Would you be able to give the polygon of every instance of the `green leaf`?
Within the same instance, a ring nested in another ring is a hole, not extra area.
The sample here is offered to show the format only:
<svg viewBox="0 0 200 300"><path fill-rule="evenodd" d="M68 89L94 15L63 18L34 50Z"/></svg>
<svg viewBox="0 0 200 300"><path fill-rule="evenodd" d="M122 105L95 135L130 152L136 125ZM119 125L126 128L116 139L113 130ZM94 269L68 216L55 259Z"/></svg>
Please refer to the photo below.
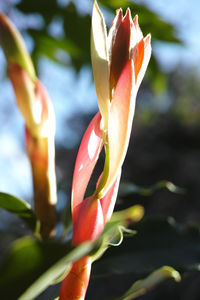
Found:
<svg viewBox="0 0 200 300"><path fill-rule="evenodd" d="M116 221L120 222L120 225L125 226L126 226L134 222L138 222L139 221L143 218L144 214L144 210L143 206L139 205L135 205L123 210L115 211L112 216L110 222L116 222Z"/></svg>
<svg viewBox="0 0 200 300"><path fill-rule="evenodd" d="M112 247L105 253L104 257L93 266L93 276L108 276L114 274L129 274L142 275L147 274L164 265L169 265L180 271L199 270L200 256L200 232L198 228L185 226L177 224L172 218L168 219L144 219L132 228L137 231L137 234L128 238L124 238L123 243L118 247Z"/></svg>
<svg viewBox="0 0 200 300"><path fill-rule="evenodd" d="M35 56L38 58L42 56L46 56L50 59L58 63L61 63L66 65L70 65L71 59L76 59L80 57L81 57L81 49L68 38L67 36L63 38L56 39L51 36L44 31L32 30L28 31L30 35L31 35L35 42L35 45L34 50L32 54L33 58Z"/></svg>
<svg viewBox="0 0 200 300"><path fill-rule="evenodd" d="M172 278L176 281L180 281L181 279L180 274L174 269L168 266L165 266L155 271L146 278L145 279L136 281L126 293L121 297L116 299L117 300L131 300L136 298L144 294L160 283L168 278Z"/></svg>
<svg viewBox="0 0 200 300"><path fill-rule="evenodd" d="M119 191L119 195L123 197L124 196L128 196L132 194L139 194L143 196L149 196L161 189L166 189L171 192L179 194L183 194L185 191L184 189L179 187L175 185L171 182L170 181L162 180L153 185L149 187L142 187L130 182L122 183L120 185Z"/></svg>
<svg viewBox="0 0 200 300"><path fill-rule="evenodd" d="M34 13L41 14L43 17L45 21L45 23L47 23L49 24L51 20L56 13L59 13L59 10L61 10L56 0L41 0L43 1L38 0L30 1L23 0L19 2L17 6L18 9L26 14Z"/></svg>
<svg viewBox="0 0 200 300"><path fill-rule="evenodd" d="M19 217L26 222L29 227L30 227L34 232L37 226L37 220L35 215L30 205L26 202L12 195L5 193L0 192L0 208L8 211L14 214Z"/></svg>

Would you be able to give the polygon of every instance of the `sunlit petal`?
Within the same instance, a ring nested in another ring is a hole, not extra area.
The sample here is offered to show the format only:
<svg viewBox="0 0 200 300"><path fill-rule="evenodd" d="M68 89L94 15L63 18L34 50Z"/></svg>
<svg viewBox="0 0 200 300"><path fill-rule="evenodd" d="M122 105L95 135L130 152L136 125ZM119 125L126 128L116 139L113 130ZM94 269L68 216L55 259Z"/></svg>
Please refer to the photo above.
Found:
<svg viewBox="0 0 200 300"><path fill-rule="evenodd" d="M138 15L136 15L133 20L133 23L136 30L136 42L139 43L143 38L143 34L140 28L138 21Z"/></svg>
<svg viewBox="0 0 200 300"><path fill-rule="evenodd" d="M138 72L137 77L137 89L138 89L144 76L150 59L151 55L151 35L149 34L143 39L144 43L144 55L141 66Z"/></svg>
<svg viewBox="0 0 200 300"><path fill-rule="evenodd" d="M115 89L117 83L122 71L126 64L129 59L130 51L130 47L131 25L131 17L130 10L128 9L125 16L122 20L116 32L115 37L113 37L112 44L111 60L110 71L110 90Z"/></svg>
<svg viewBox="0 0 200 300"><path fill-rule="evenodd" d="M109 60L111 58L112 50L112 45L116 36L118 29L121 23L123 18L123 14L122 9L119 9L117 12L117 13L114 19L110 28L107 41L108 47Z"/></svg>
<svg viewBox="0 0 200 300"><path fill-rule="evenodd" d="M133 59L135 71L135 80L137 83L137 77L141 68L143 62L144 56L144 40L142 39L139 43L138 42L132 50L131 53L131 58Z"/></svg>
<svg viewBox="0 0 200 300"><path fill-rule="evenodd" d="M98 6L96 1L94 1L92 17L91 40L91 56L93 73L95 85L98 101L99 108L103 119L104 124L104 128L107 129L109 110L110 101L109 96L109 73L108 60L107 39L107 35L105 23L103 16Z"/></svg>
<svg viewBox="0 0 200 300"><path fill-rule="evenodd" d="M74 208L82 202L84 197L85 191L94 168L99 156L99 154L102 148L102 132L100 128L101 118L100 112L99 114L98 112L89 125L85 133L80 146L77 157L73 176L72 191L71 202L72 200L72 213Z"/></svg>
<svg viewBox="0 0 200 300"><path fill-rule="evenodd" d="M110 153L109 172L109 176L105 186L102 192L105 196L105 194L112 184L121 168L123 162L125 157L128 146L134 113L135 107L135 103L134 82L134 67L133 63L130 59L126 65L118 81L111 105L111 108L109 124L109 149Z"/></svg>
<svg viewBox="0 0 200 300"><path fill-rule="evenodd" d="M66 277L62 282L60 293L59 300L84 300L90 276L92 259L88 256L87 256L80 259L74 263L69 273Z"/></svg>
<svg viewBox="0 0 200 300"><path fill-rule="evenodd" d="M83 242L95 240L100 234L103 230L104 226L104 221L103 214L100 201L99 199L94 199L93 197L89 197L83 201L77 206L74 208L73 217L73 237L72 241L74 245L77 245Z"/></svg>

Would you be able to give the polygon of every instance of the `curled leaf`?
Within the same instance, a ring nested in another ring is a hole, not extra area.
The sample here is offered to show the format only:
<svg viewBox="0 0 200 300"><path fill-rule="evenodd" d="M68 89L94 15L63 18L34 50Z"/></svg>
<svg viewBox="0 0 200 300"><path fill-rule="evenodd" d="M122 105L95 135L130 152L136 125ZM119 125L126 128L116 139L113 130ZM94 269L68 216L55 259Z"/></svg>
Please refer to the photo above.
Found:
<svg viewBox="0 0 200 300"><path fill-rule="evenodd" d="M153 288L160 283L168 278L171 278L178 282L179 281L181 280L181 277L178 271L177 272L174 268L167 266L165 266L153 272L146 278L145 279L136 281L126 293L121 297L115 300L131 300L136 298L144 294Z"/></svg>

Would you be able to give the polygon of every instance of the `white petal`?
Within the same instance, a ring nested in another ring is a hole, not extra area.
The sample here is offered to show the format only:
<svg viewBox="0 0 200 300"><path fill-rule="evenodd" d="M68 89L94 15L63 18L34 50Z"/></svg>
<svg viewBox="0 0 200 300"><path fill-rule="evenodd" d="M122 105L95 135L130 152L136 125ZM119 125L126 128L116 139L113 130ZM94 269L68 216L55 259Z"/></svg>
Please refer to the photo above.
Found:
<svg viewBox="0 0 200 300"><path fill-rule="evenodd" d="M135 92L135 88L134 68L133 63L130 59L125 67L118 81L113 97L113 99L111 103L111 107L109 123L109 129L108 133L109 137L109 173L107 181L102 191L102 197L104 196L111 186L116 178L117 175L122 166L128 147L131 130L135 107L135 100L136 96Z"/></svg>
<svg viewBox="0 0 200 300"><path fill-rule="evenodd" d="M93 73L95 84L98 101L99 108L103 119L104 125L104 129L107 129L109 109L110 102L109 95L109 73L108 60L107 39L107 35L105 23L103 16L97 4L96 0L95 0L93 7L92 19L91 40L91 54Z"/></svg>

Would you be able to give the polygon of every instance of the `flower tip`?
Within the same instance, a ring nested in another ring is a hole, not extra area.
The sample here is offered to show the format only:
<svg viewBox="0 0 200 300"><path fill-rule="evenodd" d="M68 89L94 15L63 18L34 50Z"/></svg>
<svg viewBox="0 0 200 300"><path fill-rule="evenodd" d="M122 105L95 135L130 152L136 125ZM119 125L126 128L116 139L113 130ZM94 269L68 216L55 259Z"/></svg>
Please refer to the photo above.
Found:
<svg viewBox="0 0 200 300"><path fill-rule="evenodd" d="M120 17L122 20L122 15L123 13L122 8L120 8L116 10L116 16Z"/></svg>
<svg viewBox="0 0 200 300"><path fill-rule="evenodd" d="M2 22L2 23L6 21L7 17L6 18L5 14L3 14L0 10L0 22Z"/></svg>
<svg viewBox="0 0 200 300"><path fill-rule="evenodd" d="M7 61L8 64L12 62L17 64L23 68L34 81L36 77L36 76L34 68L30 57L26 49L25 43L24 42L19 32L15 26L8 17L1 12L0 13L0 45L2 48L6 57Z"/></svg>
<svg viewBox="0 0 200 300"><path fill-rule="evenodd" d="M133 18L133 22L136 32L137 38L137 42L138 42L143 39L143 34L140 28L138 20L138 15L135 15L134 20Z"/></svg>
<svg viewBox="0 0 200 300"><path fill-rule="evenodd" d="M130 23L132 20L131 12L130 8L127 8L125 15L123 19L125 21L127 18Z"/></svg>
<svg viewBox="0 0 200 300"><path fill-rule="evenodd" d="M151 34L149 33L145 38L146 43L147 42L151 42Z"/></svg>
<svg viewBox="0 0 200 300"><path fill-rule="evenodd" d="M148 46L152 47L151 46L151 34L150 33L144 38L144 42L145 48Z"/></svg>
<svg viewBox="0 0 200 300"><path fill-rule="evenodd" d="M6 15L1 12L0 13L0 26L1 34L4 35L5 35L7 30L8 30L9 24L8 17L7 19Z"/></svg>
<svg viewBox="0 0 200 300"><path fill-rule="evenodd" d="M122 16L122 24L124 24L123 27L126 28L127 31L129 27L130 30L132 26L132 18L130 8L127 8L126 12L123 18L123 14Z"/></svg>
<svg viewBox="0 0 200 300"><path fill-rule="evenodd" d="M135 15L134 20L133 18L133 22L135 26L139 25L138 20L138 15Z"/></svg>
<svg viewBox="0 0 200 300"><path fill-rule="evenodd" d="M98 5L97 0L94 0L93 4L93 8L97 9L98 10L99 10L99 6Z"/></svg>
<svg viewBox="0 0 200 300"><path fill-rule="evenodd" d="M0 10L0 21L1 23L4 19L4 15Z"/></svg>

